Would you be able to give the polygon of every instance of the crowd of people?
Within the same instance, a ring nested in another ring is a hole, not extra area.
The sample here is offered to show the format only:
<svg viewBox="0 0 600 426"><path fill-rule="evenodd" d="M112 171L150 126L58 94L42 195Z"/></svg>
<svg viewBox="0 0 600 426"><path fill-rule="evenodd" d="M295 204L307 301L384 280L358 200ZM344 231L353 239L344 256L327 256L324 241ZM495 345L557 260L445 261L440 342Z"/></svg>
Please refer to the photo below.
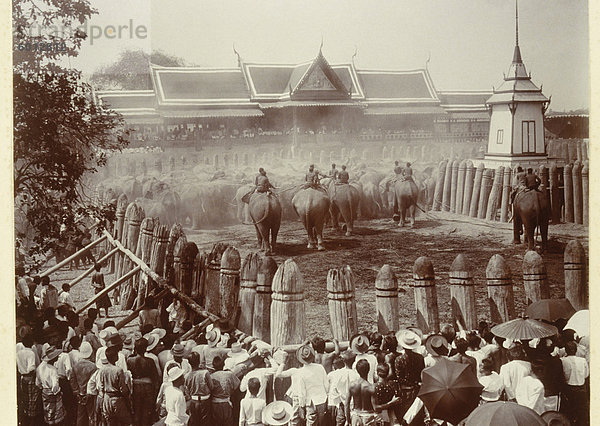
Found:
<svg viewBox="0 0 600 426"><path fill-rule="evenodd" d="M67 284L59 293L47 277L28 279L20 269L17 279L18 297L17 363L19 424L110 425L366 425L443 424L430 416L418 395L425 370L433 367L443 359L467 365L483 387L480 404L501 400L513 401L541 413L558 411L574 425L588 424L589 396L589 341L561 328L567 323L561 320L555 324L561 332L552 338L513 342L493 335L487 322L480 322L478 330L466 331L445 324L439 333L424 335L418 328L410 327L384 335L374 332L355 335L343 352L335 339L329 346L320 336L303 342L295 353L289 353L254 338L238 334L230 321L220 320L201 330L196 329L185 316L178 301L162 301L161 309L151 294L139 315L137 327L118 330L109 315L109 307L101 301L106 317L99 317L97 307L88 309L85 314L77 315Z"/></svg>

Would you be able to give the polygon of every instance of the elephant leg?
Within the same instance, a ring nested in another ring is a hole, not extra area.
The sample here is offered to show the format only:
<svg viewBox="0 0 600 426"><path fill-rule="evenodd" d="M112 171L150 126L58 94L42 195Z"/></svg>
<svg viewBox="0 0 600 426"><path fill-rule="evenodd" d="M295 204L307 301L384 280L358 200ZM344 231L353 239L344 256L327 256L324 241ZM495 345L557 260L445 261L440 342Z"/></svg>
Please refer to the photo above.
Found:
<svg viewBox="0 0 600 426"><path fill-rule="evenodd" d="M409 208L410 220L410 226L414 226L415 222L415 212L416 208L415 205L411 205Z"/></svg>
<svg viewBox="0 0 600 426"><path fill-rule="evenodd" d="M245 209L245 203L244 203L240 200L236 200L237 202L237 218L240 222L244 222L244 215L243 213Z"/></svg>
<svg viewBox="0 0 600 426"><path fill-rule="evenodd" d="M543 219L541 224L540 225L540 232L542 241L542 245L541 248L542 254L547 249L548 231L548 219Z"/></svg>
<svg viewBox="0 0 600 426"><path fill-rule="evenodd" d="M276 245L277 237L279 229L279 225L278 224L274 224L271 229L271 250L273 254L276 250Z"/></svg>
<svg viewBox="0 0 600 426"><path fill-rule="evenodd" d="M521 242L520 238L521 228L521 220L520 216L517 211L513 207L513 243L516 244L520 244Z"/></svg>
<svg viewBox="0 0 600 426"><path fill-rule="evenodd" d="M261 249L263 249L264 244L263 237L260 230L258 225L254 225L256 232L258 244L258 248Z"/></svg>
<svg viewBox="0 0 600 426"><path fill-rule="evenodd" d="M243 208L244 212L244 216L243 221L244 219L245 223L251 223L252 220L249 211L249 205L245 203Z"/></svg>
<svg viewBox="0 0 600 426"><path fill-rule="evenodd" d="M322 224L317 224L315 227L315 231L317 242L317 250L321 251L325 250L324 246L323 245L323 224L321 223Z"/></svg>
<svg viewBox="0 0 600 426"><path fill-rule="evenodd" d="M525 238L527 242L528 251L529 250L535 250L535 235L536 225L538 225L535 222L531 223L525 223L525 234L526 232Z"/></svg>
<svg viewBox="0 0 600 426"><path fill-rule="evenodd" d="M333 203L331 203L330 212L330 214L332 222L332 226L335 230L339 230L339 212L340 214L338 207Z"/></svg>

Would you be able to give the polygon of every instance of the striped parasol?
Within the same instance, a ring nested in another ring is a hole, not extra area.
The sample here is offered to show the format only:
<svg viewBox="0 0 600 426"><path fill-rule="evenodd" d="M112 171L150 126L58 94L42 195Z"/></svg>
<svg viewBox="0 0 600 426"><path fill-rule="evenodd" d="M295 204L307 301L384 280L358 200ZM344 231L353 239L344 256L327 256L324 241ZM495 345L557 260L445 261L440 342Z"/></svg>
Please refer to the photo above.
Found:
<svg viewBox="0 0 600 426"><path fill-rule="evenodd" d="M495 336L513 340L529 340L537 338L543 338L553 336L558 333L558 329L553 326L533 319L529 319L525 317L520 317L495 326L490 330Z"/></svg>

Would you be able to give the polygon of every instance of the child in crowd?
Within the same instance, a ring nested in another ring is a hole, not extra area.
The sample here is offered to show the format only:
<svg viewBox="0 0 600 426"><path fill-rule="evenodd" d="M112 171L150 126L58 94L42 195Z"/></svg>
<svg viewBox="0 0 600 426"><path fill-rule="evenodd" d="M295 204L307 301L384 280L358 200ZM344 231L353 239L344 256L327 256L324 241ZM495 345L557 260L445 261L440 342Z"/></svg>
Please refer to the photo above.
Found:
<svg viewBox="0 0 600 426"><path fill-rule="evenodd" d="M494 369L494 362L490 357L482 359L479 369L480 373L479 377L479 381L483 388L481 395L481 403L492 402L498 401L504 389L504 386L501 378L498 373Z"/></svg>
<svg viewBox="0 0 600 426"><path fill-rule="evenodd" d="M260 381L256 378L251 378L248 382L248 392L245 398L242 399L240 407L239 420L239 426L245 426L254 425L262 423L262 414L266 404L264 399L256 397L260 388Z"/></svg>
<svg viewBox="0 0 600 426"><path fill-rule="evenodd" d="M72 310L76 309L71 297L70 292L70 284L66 283L62 285L62 289L58 294L58 304L61 305L65 305L69 306Z"/></svg>

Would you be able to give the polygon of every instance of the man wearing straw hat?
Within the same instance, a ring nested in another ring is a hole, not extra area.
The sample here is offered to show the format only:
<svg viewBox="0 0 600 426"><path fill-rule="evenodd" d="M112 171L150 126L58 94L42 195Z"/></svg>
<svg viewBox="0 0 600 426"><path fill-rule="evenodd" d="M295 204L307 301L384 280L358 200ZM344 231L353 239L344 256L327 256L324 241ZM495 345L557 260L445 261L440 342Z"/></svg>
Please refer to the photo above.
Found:
<svg viewBox="0 0 600 426"><path fill-rule="evenodd" d="M217 347L221 340L221 331L219 328L211 327L206 330L205 335L207 342L207 347L204 348L204 354L205 364L207 368L210 372L214 371L213 363L213 359L218 356L222 358L226 357L228 350L227 348Z"/></svg>
<svg viewBox="0 0 600 426"><path fill-rule="evenodd" d="M327 397L329 389L329 382L325 369L321 364L315 363L315 352L310 344L305 344L300 347L296 353L297 358L303 366L298 371L300 399L304 401L304 405L306 410L306 426L323 425L325 417L327 405Z"/></svg>
<svg viewBox="0 0 600 426"><path fill-rule="evenodd" d="M184 347L179 343L175 343L170 350L172 358L166 362L164 371L163 376L163 382L168 380L167 371L167 367L172 364L175 364L183 370L185 377L192 369L187 359L183 359L184 351Z"/></svg>
<svg viewBox="0 0 600 426"><path fill-rule="evenodd" d="M79 350L81 359L72 366L72 373L70 382L77 400L77 425L91 424L94 415L95 405L95 398L87 395L87 386L91 377L97 369L95 363L91 361L93 354L93 349L90 343L86 341L81 344Z"/></svg>
<svg viewBox="0 0 600 426"><path fill-rule="evenodd" d="M51 425L61 423L64 419L66 414L62 400L62 395L59 383L58 371L55 364L59 356L62 351L53 346L49 346L46 350L41 362L36 371L36 385L42 389L42 398L44 419L45 423Z"/></svg>
<svg viewBox="0 0 600 426"><path fill-rule="evenodd" d="M350 343L350 347L356 355L354 363L353 368L356 372L356 366L358 362L362 359L364 359L368 362L370 367L367 380L373 384L374 382L374 377L377 365L377 360L376 356L370 353L367 353L370 345L369 339L365 336L360 334L351 338Z"/></svg>
<svg viewBox="0 0 600 426"><path fill-rule="evenodd" d="M165 389L165 396L167 415L165 421L165 425L170 426L183 426L188 424L189 416L186 412L186 401L182 389L184 385L184 373L182 369L176 366L169 369L168 378L172 385Z"/></svg>
<svg viewBox="0 0 600 426"><path fill-rule="evenodd" d="M289 425L292 415L292 406L288 403L284 401L273 401L264 408L263 413L263 424L266 426L274 426Z"/></svg>

